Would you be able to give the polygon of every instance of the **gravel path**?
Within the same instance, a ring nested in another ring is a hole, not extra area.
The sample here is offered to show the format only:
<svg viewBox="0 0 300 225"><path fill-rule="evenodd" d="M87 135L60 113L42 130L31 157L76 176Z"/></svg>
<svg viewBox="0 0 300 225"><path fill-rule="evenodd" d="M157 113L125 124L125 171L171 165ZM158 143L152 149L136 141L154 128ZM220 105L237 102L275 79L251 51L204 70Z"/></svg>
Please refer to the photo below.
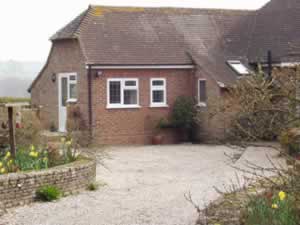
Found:
<svg viewBox="0 0 300 225"><path fill-rule="evenodd" d="M248 148L240 160L232 161L223 154L235 155L240 153L237 149L233 149L223 146L183 145L158 147L154 146L140 147L113 147L106 149L109 156L105 161L107 170L100 165L97 168L97 180L109 184L95 192L87 192L74 196L67 197L53 203L35 203L31 205L11 210L0 219L0 225L129 225L190 225L194 223L197 216L194 208L184 199L184 194L190 192L196 202L203 206L216 199L218 195L213 187L223 188L223 184L229 184L236 176L236 172L229 164L242 166L245 158L262 166L268 166L267 154L275 159L276 152L262 148Z"/></svg>

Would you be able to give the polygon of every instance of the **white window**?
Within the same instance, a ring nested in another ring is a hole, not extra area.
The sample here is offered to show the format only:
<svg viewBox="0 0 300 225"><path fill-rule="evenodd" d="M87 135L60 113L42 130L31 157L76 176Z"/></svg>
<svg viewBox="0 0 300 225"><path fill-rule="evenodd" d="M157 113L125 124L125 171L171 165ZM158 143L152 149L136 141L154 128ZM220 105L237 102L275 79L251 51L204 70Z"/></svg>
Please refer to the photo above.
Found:
<svg viewBox="0 0 300 225"><path fill-rule="evenodd" d="M204 79L199 79L198 82L198 105L201 106L207 106L207 91L206 80Z"/></svg>
<svg viewBox="0 0 300 225"><path fill-rule="evenodd" d="M229 66L237 73L239 74L237 75L249 75L250 73L249 69L238 60L231 60L227 61Z"/></svg>
<svg viewBox="0 0 300 225"><path fill-rule="evenodd" d="M139 107L139 102L138 83L138 79L125 78L123 79L108 79L107 84L107 108L135 108Z"/></svg>
<svg viewBox="0 0 300 225"><path fill-rule="evenodd" d="M76 101L77 99L77 76L75 75L70 75L69 78L69 97L68 101Z"/></svg>
<svg viewBox="0 0 300 225"><path fill-rule="evenodd" d="M154 78L150 79L150 107L167 107L168 105L167 106L166 80L165 78Z"/></svg>

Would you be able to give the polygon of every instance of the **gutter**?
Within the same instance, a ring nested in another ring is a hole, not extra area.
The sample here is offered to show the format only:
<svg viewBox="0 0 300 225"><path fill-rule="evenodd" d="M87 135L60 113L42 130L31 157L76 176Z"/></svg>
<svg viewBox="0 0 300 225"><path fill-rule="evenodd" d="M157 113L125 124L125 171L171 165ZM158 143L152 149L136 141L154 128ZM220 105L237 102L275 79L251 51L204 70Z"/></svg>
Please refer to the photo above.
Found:
<svg viewBox="0 0 300 225"><path fill-rule="evenodd" d="M94 64L92 65L87 63L86 68L95 69L191 69L195 68L195 66L191 64L183 64L165 65L120 65L100 65Z"/></svg>

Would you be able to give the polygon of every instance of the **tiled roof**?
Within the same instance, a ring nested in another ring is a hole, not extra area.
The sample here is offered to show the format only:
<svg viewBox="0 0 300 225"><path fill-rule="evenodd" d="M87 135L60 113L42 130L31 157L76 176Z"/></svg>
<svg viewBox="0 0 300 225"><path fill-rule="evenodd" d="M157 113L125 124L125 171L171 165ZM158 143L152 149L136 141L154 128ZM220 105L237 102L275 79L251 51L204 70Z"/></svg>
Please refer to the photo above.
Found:
<svg viewBox="0 0 300 225"><path fill-rule="evenodd" d="M176 8L139 8L91 6L78 17L52 37L52 41L69 38L78 38L80 42L88 64L115 65L141 65L190 64L195 62L204 70L216 77L219 82L230 83L235 79L235 75L226 64L226 60L240 60L246 63L254 61L264 61L268 50L272 50L274 57L285 61L294 60L300 60L300 50L297 46L300 35L300 0L273 0L260 10L256 11L194 9Z"/></svg>

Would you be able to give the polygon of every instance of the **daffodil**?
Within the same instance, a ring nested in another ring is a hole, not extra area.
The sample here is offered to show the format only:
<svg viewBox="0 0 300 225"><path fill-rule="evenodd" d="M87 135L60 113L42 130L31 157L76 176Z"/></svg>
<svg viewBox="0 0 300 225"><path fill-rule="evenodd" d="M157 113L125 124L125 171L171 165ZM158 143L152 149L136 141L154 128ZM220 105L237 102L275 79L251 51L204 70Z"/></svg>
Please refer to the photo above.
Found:
<svg viewBox="0 0 300 225"><path fill-rule="evenodd" d="M4 168L3 167L0 171L1 175L2 174L6 173L6 169Z"/></svg>
<svg viewBox="0 0 300 225"><path fill-rule="evenodd" d="M2 164L4 163L0 162L0 168L4 165Z"/></svg>
<svg viewBox="0 0 300 225"><path fill-rule="evenodd" d="M278 195L280 200L282 201L285 200L286 196L286 193L282 191L280 191Z"/></svg>
<svg viewBox="0 0 300 225"><path fill-rule="evenodd" d="M9 158L11 155L12 154L8 151L5 156L5 158Z"/></svg>
<svg viewBox="0 0 300 225"><path fill-rule="evenodd" d="M72 142L71 141L67 141L66 144L67 146L71 146Z"/></svg>
<svg viewBox="0 0 300 225"><path fill-rule="evenodd" d="M62 137L64 138L61 138L61 142L64 143L65 143L66 139L67 138Z"/></svg>
<svg viewBox="0 0 300 225"><path fill-rule="evenodd" d="M11 158L8 162L8 165L12 165L13 164L13 160Z"/></svg>
<svg viewBox="0 0 300 225"><path fill-rule="evenodd" d="M278 209L278 205L276 204L272 204L272 208L274 209Z"/></svg>
<svg viewBox="0 0 300 225"><path fill-rule="evenodd" d="M34 145L31 145L30 147L30 151L34 152L35 150L35 149Z"/></svg>
<svg viewBox="0 0 300 225"><path fill-rule="evenodd" d="M34 158L38 157L38 152L31 151L29 154L29 156L34 157Z"/></svg>

